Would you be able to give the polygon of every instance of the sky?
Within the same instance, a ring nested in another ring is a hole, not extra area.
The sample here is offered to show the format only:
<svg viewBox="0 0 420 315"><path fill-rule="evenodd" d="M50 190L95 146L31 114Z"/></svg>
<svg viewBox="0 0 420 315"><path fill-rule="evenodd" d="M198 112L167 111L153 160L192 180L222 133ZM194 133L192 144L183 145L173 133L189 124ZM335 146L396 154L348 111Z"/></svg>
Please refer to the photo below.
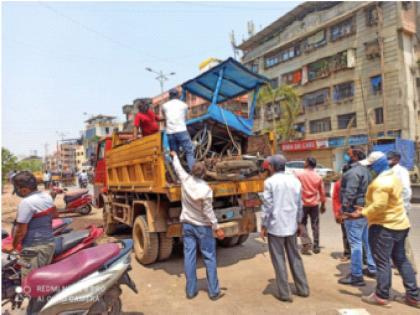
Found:
<svg viewBox="0 0 420 315"><path fill-rule="evenodd" d="M233 55L228 33L234 30L238 44L247 36L247 22L253 20L257 32L296 6L299 2L2 2L2 126L2 145L21 157L32 154L36 150L37 155L44 156L46 143L49 154L54 150L58 139L79 137L86 119L97 114L113 115L123 122L122 106L139 97L152 97L160 93L160 86L153 73L145 71L146 66L165 73L176 72L165 84L165 90L198 75L198 64L209 57L224 59Z"/></svg>

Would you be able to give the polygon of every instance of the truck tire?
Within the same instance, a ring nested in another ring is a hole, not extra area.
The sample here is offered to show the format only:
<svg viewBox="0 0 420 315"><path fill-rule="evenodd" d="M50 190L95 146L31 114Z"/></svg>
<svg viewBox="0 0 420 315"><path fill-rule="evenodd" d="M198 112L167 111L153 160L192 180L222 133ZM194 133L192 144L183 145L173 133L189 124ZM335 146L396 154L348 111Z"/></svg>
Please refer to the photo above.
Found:
<svg viewBox="0 0 420 315"><path fill-rule="evenodd" d="M110 236L114 234L117 231L118 225L117 223L113 223L112 221L112 217L111 212L110 205L109 203L105 203L104 205L103 212L103 228L105 233Z"/></svg>
<svg viewBox="0 0 420 315"><path fill-rule="evenodd" d="M244 234L239 236L237 245L240 245L246 242L249 237L249 234Z"/></svg>
<svg viewBox="0 0 420 315"><path fill-rule="evenodd" d="M137 259L141 264L145 265L154 263L157 260L159 252L159 240L158 233L153 233L149 232L148 225L145 218L142 216L138 216L134 222L132 236L134 243L134 251Z"/></svg>
<svg viewBox="0 0 420 315"><path fill-rule="evenodd" d="M173 238L171 238L167 237L165 232L161 232L160 234L159 232L159 248L158 261L162 261L168 259L171 255L173 247Z"/></svg>
<svg viewBox="0 0 420 315"><path fill-rule="evenodd" d="M222 240L218 240L219 245L223 247L232 247L237 245L238 244L239 236L235 236L231 237L226 237Z"/></svg>

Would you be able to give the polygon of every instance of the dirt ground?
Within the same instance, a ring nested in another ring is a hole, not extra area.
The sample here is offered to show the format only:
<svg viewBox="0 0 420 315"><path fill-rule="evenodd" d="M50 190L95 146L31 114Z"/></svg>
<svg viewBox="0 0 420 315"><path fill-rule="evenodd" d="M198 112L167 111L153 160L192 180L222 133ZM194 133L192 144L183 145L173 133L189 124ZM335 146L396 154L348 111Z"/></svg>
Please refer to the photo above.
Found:
<svg viewBox="0 0 420 315"><path fill-rule="evenodd" d="M143 314L295 314L303 315L310 314L328 315L333 314L420 314L417 310L393 300L391 309L368 305L362 302L360 296L371 292L375 284L375 280L367 279L367 287L357 288L339 285L336 280L349 272L349 264L339 262L342 248L340 227L334 223L329 204L328 211L321 217L321 240L322 250L319 255L303 256L304 263L311 291L310 297L306 298L295 296L293 303L282 302L276 299L277 290L267 246L255 233L243 245L230 249L218 248L218 272L220 285L225 295L222 299L214 302L208 299L205 269L201 261L198 263L199 293L194 300L185 299L182 250L177 248L170 260L148 266L139 265L133 255L131 277L135 282L139 291L137 295L124 286L122 298L124 314L138 315ZM15 211L19 198L11 195L11 187L5 187L5 192L2 196L2 228L9 230L15 215ZM420 259L420 205L413 205L411 220L413 226L410 235L411 243L415 251L418 268ZM72 227L77 230L89 224L102 224L101 209L95 209L90 215L81 217L76 215L68 215L74 219ZM393 275L394 294L403 294L401 277ZM123 230L116 238L130 238L129 230ZM63 206L62 198L58 197L56 201L57 206ZM104 237L100 242L108 242L110 238ZM288 282L293 283L290 277ZM23 312L11 312L15 314Z"/></svg>

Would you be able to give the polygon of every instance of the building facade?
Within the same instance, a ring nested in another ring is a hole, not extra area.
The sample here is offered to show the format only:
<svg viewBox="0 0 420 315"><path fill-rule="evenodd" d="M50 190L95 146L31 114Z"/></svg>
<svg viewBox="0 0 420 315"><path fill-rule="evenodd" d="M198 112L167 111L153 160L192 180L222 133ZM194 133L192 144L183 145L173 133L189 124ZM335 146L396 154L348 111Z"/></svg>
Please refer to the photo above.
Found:
<svg viewBox="0 0 420 315"><path fill-rule="evenodd" d="M85 163L87 162L85 149L83 145L77 145L76 150L76 167L78 172L82 170Z"/></svg>
<svg viewBox="0 0 420 315"><path fill-rule="evenodd" d="M116 117L112 116L100 115L96 115L85 121L85 128L83 132L83 144L85 151L85 159L90 160L91 156L96 154L97 143L100 138L111 135L115 129L122 130L122 124L116 121Z"/></svg>
<svg viewBox="0 0 420 315"><path fill-rule="evenodd" d="M59 164L59 170L65 172L71 172L73 173L77 171L76 154L76 150L78 145L76 141L70 140L72 141L64 141L60 144L59 151L59 157L60 155Z"/></svg>
<svg viewBox="0 0 420 315"><path fill-rule="evenodd" d="M339 169L343 163L343 156L345 147L352 144L367 145L371 139L387 136L418 140L420 135L419 87L420 83L418 49L419 42L417 36L420 23L420 4L415 2L305 2L297 7L242 43L239 47L243 52L242 62L254 71L269 77L272 81L272 85L288 84L295 88L301 99L302 111L295 124L299 140L281 144L281 148L289 158L300 159L309 154L318 158L322 164ZM267 118L266 128L270 128L271 120L276 118L272 116ZM279 106L274 112L280 112ZM261 125L257 121L255 126Z"/></svg>

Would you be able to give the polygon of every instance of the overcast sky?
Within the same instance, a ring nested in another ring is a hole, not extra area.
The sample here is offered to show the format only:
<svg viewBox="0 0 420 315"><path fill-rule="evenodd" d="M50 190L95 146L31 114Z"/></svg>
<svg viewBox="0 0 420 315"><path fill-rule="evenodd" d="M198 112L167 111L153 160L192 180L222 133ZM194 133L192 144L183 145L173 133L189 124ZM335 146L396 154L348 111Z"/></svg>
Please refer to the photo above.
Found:
<svg viewBox="0 0 420 315"><path fill-rule="evenodd" d="M49 145L49 152L55 149L58 133L64 133L66 138L78 138L88 116L99 114L114 115L123 121L122 106L139 97L152 97L160 93L159 84L152 73L145 71L145 67L176 73L164 87L169 88L197 75L199 63L209 57L224 59L233 55L228 34L234 29L238 43L247 35L247 21L253 20L257 31L266 26L296 6L297 2L111 2L2 2L2 145L18 155L28 155L34 150L43 157L45 144Z"/></svg>

